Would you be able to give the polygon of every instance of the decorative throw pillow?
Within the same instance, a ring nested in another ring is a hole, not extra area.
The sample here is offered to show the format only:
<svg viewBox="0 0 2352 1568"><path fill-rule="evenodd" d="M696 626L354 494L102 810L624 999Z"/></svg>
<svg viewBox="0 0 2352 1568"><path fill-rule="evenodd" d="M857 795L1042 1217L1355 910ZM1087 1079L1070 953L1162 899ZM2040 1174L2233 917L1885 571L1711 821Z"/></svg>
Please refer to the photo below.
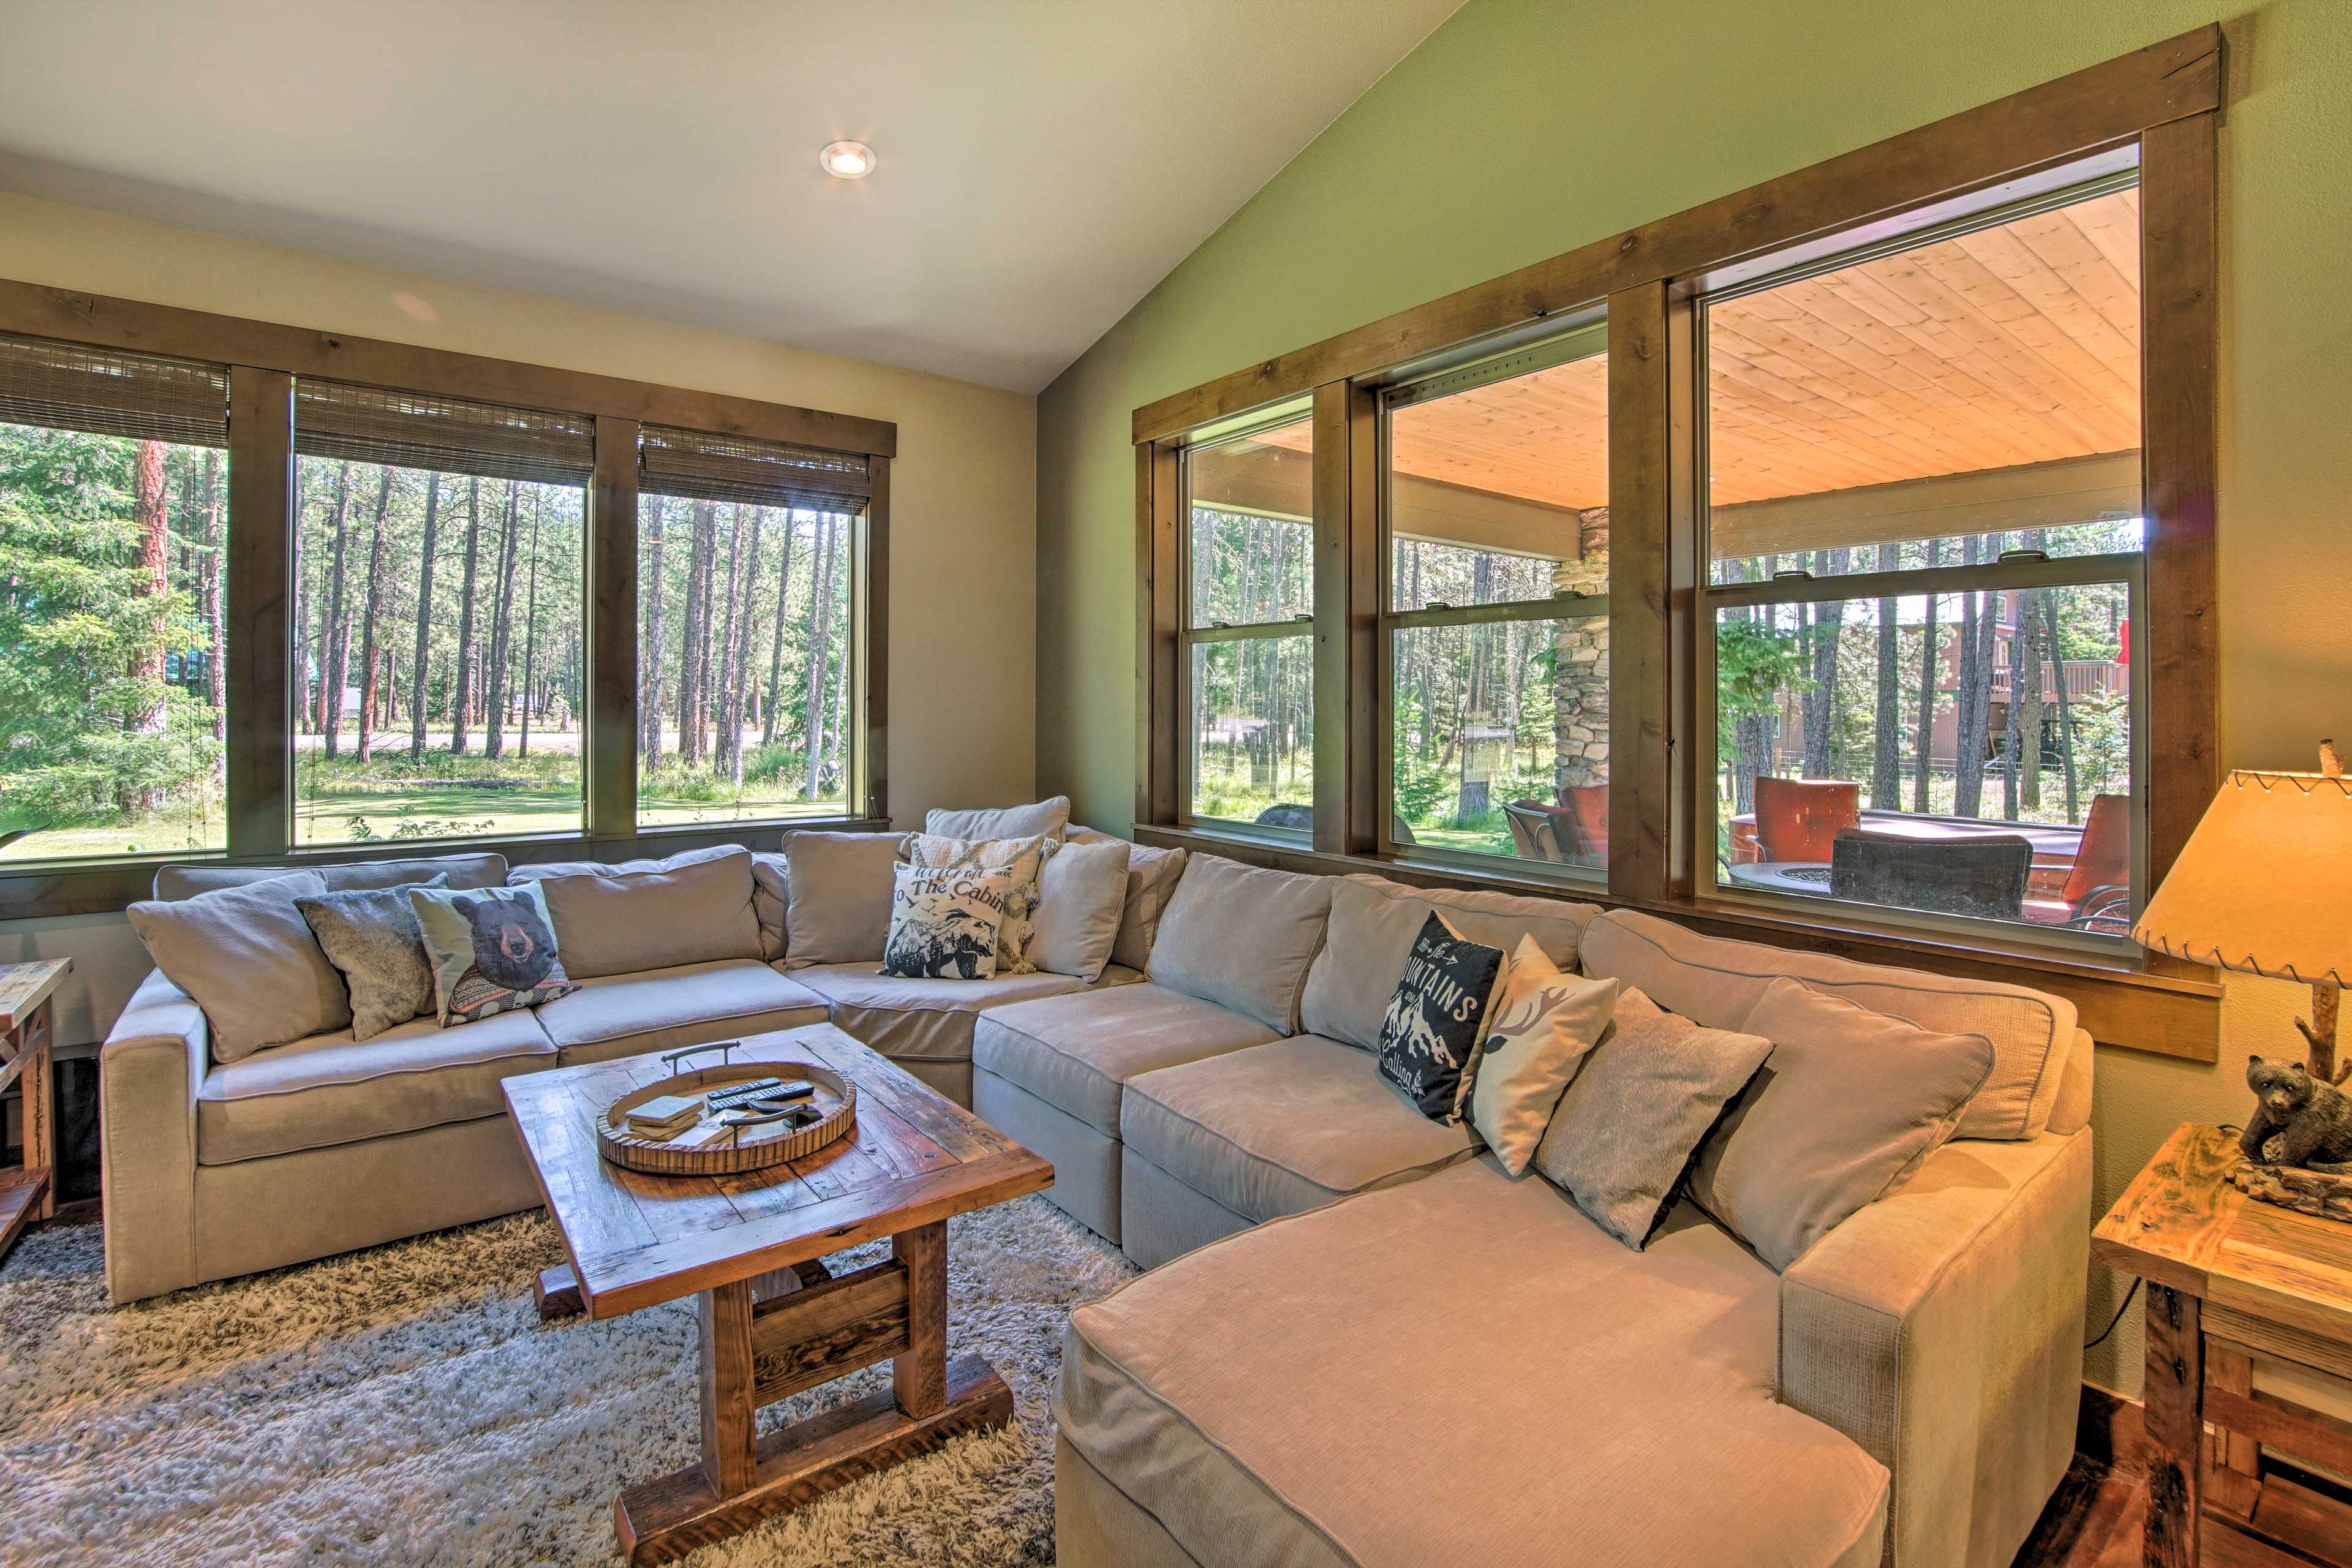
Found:
<svg viewBox="0 0 2352 1568"><path fill-rule="evenodd" d="M1028 956L1040 971L1076 976L1092 984L1108 965L1121 922L1127 896L1129 847L1122 840L1111 839L1103 842L1049 845L1039 880L1039 896Z"/></svg>
<svg viewBox="0 0 2352 1568"><path fill-rule="evenodd" d="M1034 973L1037 967L1028 955L1047 838L1042 837L986 840L964 840L916 833L906 837L901 858L915 866L979 878L1002 872L1010 878L1010 887L996 925L997 947L993 973L1001 974ZM894 889L892 919L896 925L898 906Z"/></svg>
<svg viewBox="0 0 2352 1568"><path fill-rule="evenodd" d="M903 835L794 830L782 836L787 884L793 890L783 907L785 963L788 970L822 964L878 961L883 952L892 907L894 872Z"/></svg>
<svg viewBox="0 0 2352 1568"><path fill-rule="evenodd" d="M312 935L294 900L327 891L322 877L306 870L178 900L132 902L125 912L162 973L194 1000L208 1020L212 1059L221 1064L232 1063L260 1049L341 1028L352 1021L344 983Z"/></svg>
<svg viewBox="0 0 2352 1568"><path fill-rule="evenodd" d="M1478 1052L1486 1018L1505 959L1501 951L1462 938L1434 911L1427 917L1413 945L1382 1024L1378 1047L1380 1074L1406 1095L1427 1118L1450 1126L1460 1122L1470 1083L1468 1071Z"/></svg>
<svg viewBox="0 0 2352 1568"><path fill-rule="evenodd" d="M1538 1173L1568 1192L1584 1213L1630 1247L1641 1251L1669 1208L1678 1185L1709 1132L1774 1048L1765 1037L1706 1028L1659 1007L1638 989L1626 989L1618 997L1612 1023L1568 1088L1535 1152Z"/></svg>
<svg viewBox="0 0 2352 1568"><path fill-rule="evenodd" d="M1067 795L1059 795L1036 803L1011 807L966 810L932 809L927 813L923 832L931 837L979 841L1043 836L1060 842L1067 832L1072 803Z"/></svg>
<svg viewBox="0 0 2352 1568"><path fill-rule="evenodd" d="M1935 1033L1783 977L1766 988L1742 1026L1774 1042L1771 1058L1702 1152L1692 1178L1692 1197L1777 1269L1784 1269L1836 1225L1891 1190L1951 1136L1968 1105L1991 1072L1995 1049L1982 1035Z"/></svg>
<svg viewBox="0 0 2352 1568"><path fill-rule="evenodd" d="M536 882L499 889L462 891L441 889L412 889L408 895L433 966L438 1021L444 1028L537 1005L578 990L562 969L543 892Z"/></svg>
<svg viewBox="0 0 2352 1568"><path fill-rule="evenodd" d="M1184 872L1188 852L1181 848L1162 848L1129 844L1125 906L1109 962L1140 971L1148 968L1161 917Z"/></svg>
<svg viewBox="0 0 2352 1568"><path fill-rule="evenodd" d="M896 868L892 911L880 973L903 977L985 979L998 973L1000 924L1013 895L1013 873L1005 869L985 870L967 865L936 867L909 863Z"/></svg>
<svg viewBox="0 0 2352 1568"><path fill-rule="evenodd" d="M396 1025L436 1012L436 999L432 967L425 949L421 928L406 896L411 888L446 889L449 879L445 872L427 880L390 889L341 891L296 899L296 905L330 962L341 973L349 991L353 1041L363 1041Z"/></svg>
<svg viewBox="0 0 2352 1568"><path fill-rule="evenodd" d="M1523 935L1510 957L1472 1079L1471 1113L1475 1128L1514 1178L1525 1173L1566 1089L1612 1021L1619 988L1614 979L1590 980L1560 972L1532 935Z"/></svg>

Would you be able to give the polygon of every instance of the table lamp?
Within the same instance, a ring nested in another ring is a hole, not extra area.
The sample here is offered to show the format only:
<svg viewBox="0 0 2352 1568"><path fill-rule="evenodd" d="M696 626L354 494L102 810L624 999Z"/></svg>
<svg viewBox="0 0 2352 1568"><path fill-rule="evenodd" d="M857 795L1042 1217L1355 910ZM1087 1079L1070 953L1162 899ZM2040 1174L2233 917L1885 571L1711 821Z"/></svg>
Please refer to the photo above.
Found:
<svg viewBox="0 0 2352 1568"><path fill-rule="evenodd" d="M2340 988L2352 970L2352 790L2331 742L2322 742L2319 773L2232 771L2131 931L2137 941L2179 958L2309 984L2313 991L2312 1019L2297 1023L2308 1044L2308 1068L2315 1079L2339 1084L2352 1068L2336 1068L2336 1040Z"/></svg>

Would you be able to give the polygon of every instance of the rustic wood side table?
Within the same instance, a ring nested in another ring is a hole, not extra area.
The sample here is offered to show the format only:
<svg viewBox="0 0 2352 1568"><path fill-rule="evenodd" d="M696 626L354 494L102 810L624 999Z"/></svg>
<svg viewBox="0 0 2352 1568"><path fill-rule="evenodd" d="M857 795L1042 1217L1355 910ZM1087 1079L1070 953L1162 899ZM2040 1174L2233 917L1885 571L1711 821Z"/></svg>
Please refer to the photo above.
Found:
<svg viewBox="0 0 2352 1568"><path fill-rule="evenodd" d="M2148 1485L2144 1563L2152 1568L2305 1563L2310 1558L2352 1567L2352 1509L2265 1466L2264 1447L2338 1474L2352 1472L2352 1423L2252 1387L2252 1359L2352 1380L2352 1225L2309 1216L2245 1196L2226 1177L2239 1155L2236 1133L2187 1123L2177 1130L2095 1228L2092 1249L2098 1260L2144 1278L2147 1286L2145 1401Z"/></svg>
<svg viewBox="0 0 2352 1568"><path fill-rule="evenodd" d="M72 965L68 958L0 964L0 1092L15 1082L22 1085L24 1166L0 1169L0 1258L4 1258L26 1224L49 1217L54 1211L54 1132L50 1068L51 996Z"/></svg>

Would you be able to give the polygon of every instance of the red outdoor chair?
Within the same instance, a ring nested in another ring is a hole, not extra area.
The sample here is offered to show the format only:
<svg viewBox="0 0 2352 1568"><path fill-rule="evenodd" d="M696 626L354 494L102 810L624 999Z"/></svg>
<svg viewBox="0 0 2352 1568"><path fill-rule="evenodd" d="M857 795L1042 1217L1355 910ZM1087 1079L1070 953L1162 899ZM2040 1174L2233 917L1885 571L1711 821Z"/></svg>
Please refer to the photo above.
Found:
<svg viewBox="0 0 2352 1568"><path fill-rule="evenodd" d="M2025 906L2026 918L2037 923L2112 934L2127 934L2131 924L2131 829L2128 795L2104 793L2093 798L2073 867L2057 902L2039 900Z"/></svg>
<svg viewBox="0 0 2352 1568"><path fill-rule="evenodd" d="M1759 773L1753 780L1754 816L1760 858L1769 861L1830 863L1839 831L1859 826L1861 784L1850 781L1786 780Z"/></svg>
<svg viewBox="0 0 2352 1568"><path fill-rule="evenodd" d="M1583 857L1580 863L1596 866L1606 866L1609 843L1609 785L1604 784L1567 786L1559 791L1561 808L1573 817L1580 844L1567 848L1570 855Z"/></svg>

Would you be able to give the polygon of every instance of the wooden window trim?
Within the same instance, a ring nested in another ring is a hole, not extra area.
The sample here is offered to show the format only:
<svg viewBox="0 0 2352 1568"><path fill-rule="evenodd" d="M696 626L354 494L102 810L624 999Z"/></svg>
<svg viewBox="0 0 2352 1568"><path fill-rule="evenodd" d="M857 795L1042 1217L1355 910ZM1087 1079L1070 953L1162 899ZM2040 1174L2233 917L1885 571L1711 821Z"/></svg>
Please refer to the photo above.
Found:
<svg viewBox="0 0 2352 1568"><path fill-rule="evenodd" d="M2220 987L2210 970L2152 954L2103 954L1844 920L1832 926L1715 895L1686 824L1712 773L1695 742L1701 695L1694 448L1705 407L1693 376L1695 297L1706 276L2102 154L2137 148L2141 191L2147 621L2171 628L2149 656L2147 862L2150 887L2168 868L2218 785L2215 525L2218 188L2215 139L2222 84L2221 28L2209 26L1506 275L1138 408L1139 625L1137 837L1302 870L1375 870L1407 881L1580 897L1665 914L1716 933L2034 985L2072 997L2100 1041L2204 1061L2217 1060ZM1403 364L1520 337L1552 319L1606 304L1611 332L1612 844L1629 847L1612 859L1605 893L1559 879L1384 855L1377 821L1387 740L1377 722L1386 661L1377 636L1378 473L1355 421L1365 392ZM1309 394L1316 406L1318 832L1311 848L1178 825L1174 580L1175 457L1189 431Z"/></svg>
<svg viewBox="0 0 2352 1568"><path fill-rule="evenodd" d="M887 830L888 471L898 436L892 422L0 279L0 332L210 363L229 368L230 561L226 575L226 851L0 867L0 920L114 912L149 895L155 868L173 862L342 864L437 853L499 852L518 862L583 858L619 860L730 842L772 849L792 830ZM583 721L583 823L579 832L307 849L294 843L290 684L294 382L305 376L590 416L596 425L596 462L588 485L586 533L588 697ZM636 822L636 430L646 422L859 454L870 459L872 498L853 535L853 705L862 742L848 808L835 815L751 823L640 826Z"/></svg>

